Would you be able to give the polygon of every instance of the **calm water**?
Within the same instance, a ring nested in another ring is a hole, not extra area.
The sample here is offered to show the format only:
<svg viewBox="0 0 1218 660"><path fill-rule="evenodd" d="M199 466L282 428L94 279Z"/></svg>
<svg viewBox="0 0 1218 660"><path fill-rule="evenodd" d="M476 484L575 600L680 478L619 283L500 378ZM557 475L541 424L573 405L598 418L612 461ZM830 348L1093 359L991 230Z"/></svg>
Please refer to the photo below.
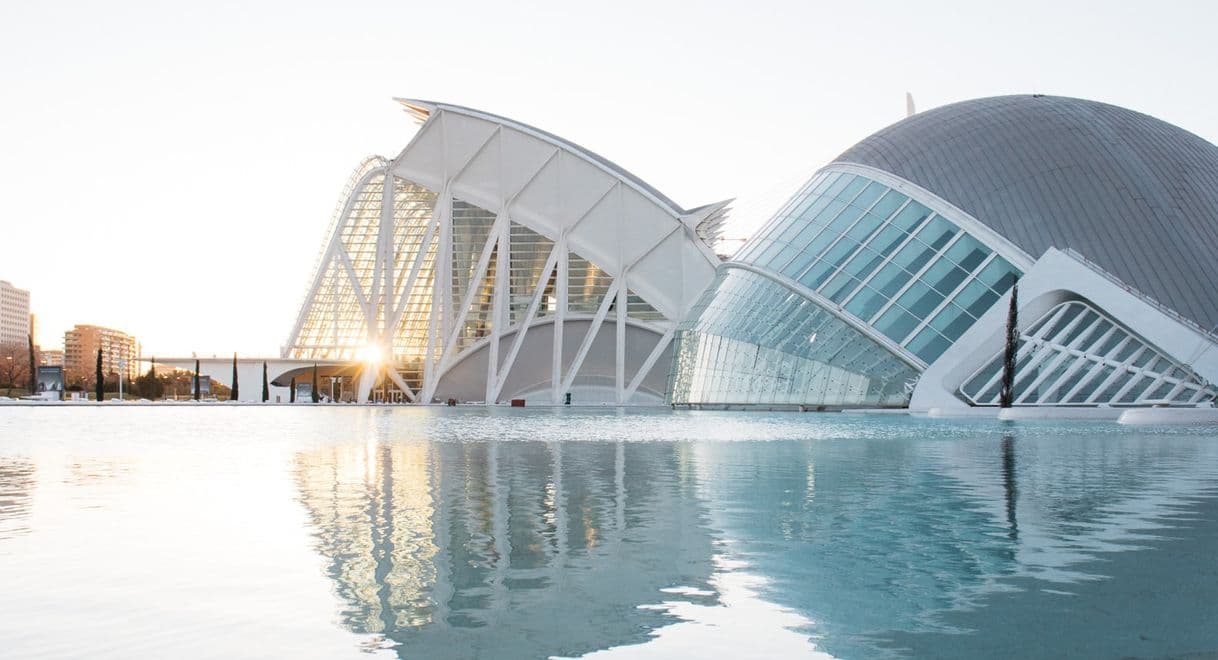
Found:
<svg viewBox="0 0 1218 660"><path fill-rule="evenodd" d="M0 656L8 658L257 657L546 658L787 657L791 658L1214 657L1218 650L1218 430L1198 428L1130 429L1107 424L952 421L837 415L520 410L182 406L72 409L0 408Z"/></svg>

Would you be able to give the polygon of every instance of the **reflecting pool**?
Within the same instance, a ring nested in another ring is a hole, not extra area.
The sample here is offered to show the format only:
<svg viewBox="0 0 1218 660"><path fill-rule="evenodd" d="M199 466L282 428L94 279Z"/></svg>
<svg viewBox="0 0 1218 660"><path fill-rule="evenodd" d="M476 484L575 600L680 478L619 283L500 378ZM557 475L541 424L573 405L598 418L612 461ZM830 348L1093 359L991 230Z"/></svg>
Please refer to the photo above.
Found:
<svg viewBox="0 0 1218 660"><path fill-rule="evenodd" d="M746 658L1213 657L1218 651L1218 430L1203 427L1129 428L1112 424L938 420L882 415L476 408L257 407L252 406L0 407L0 657L351 658Z"/></svg>

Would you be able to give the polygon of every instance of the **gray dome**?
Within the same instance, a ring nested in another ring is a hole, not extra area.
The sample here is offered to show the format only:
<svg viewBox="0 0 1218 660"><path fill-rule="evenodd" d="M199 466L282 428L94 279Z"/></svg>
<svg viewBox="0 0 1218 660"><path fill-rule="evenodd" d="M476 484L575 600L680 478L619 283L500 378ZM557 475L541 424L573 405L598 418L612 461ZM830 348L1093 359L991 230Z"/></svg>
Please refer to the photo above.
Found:
<svg viewBox="0 0 1218 660"><path fill-rule="evenodd" d="M1146 294L1208 328L1218 324L1218 147L1191 133L1157 119L1116 106L1073 98L1041 96L1006 96L960 102L920 113L880 130L843 153L835 162L857 163L884 170L927 189L979 219L1037 259L1049 247L1072 248Z"/></svg>

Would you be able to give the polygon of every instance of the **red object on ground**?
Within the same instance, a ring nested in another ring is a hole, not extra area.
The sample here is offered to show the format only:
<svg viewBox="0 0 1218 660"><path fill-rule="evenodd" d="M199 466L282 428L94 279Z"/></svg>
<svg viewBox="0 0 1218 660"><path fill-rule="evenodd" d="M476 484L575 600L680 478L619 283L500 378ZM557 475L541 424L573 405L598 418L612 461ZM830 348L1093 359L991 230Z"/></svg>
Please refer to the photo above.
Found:
<svg viewBox="0 0 1218 660"><path fill-rule="evenodd" d="M525 399L512 399L510 403L511 407L525 407Z"/></svg>

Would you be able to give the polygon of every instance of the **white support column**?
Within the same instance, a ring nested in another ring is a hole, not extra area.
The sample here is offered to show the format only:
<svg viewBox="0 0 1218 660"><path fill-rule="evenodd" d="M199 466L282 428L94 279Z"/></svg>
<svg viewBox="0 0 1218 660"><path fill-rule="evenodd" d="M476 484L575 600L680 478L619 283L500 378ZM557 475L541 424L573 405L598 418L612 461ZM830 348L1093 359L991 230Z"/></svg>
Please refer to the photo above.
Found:
<svg viewBox="0 0 1218 660"><path fill-rule="evenodd" d="M442 371L454 356L461 329L474 298L482 290L484 283L484 275L489 264L490 256L498 243L499 233L507 218L499 214L493 224L474 270L470 285L466 291L460 303L460 307L451 326L438 363Z"/></svg>
<svg viewBox="0 0 1218 660"><path fill-rule="evenodd" d="M557 267L555 279L555 290L556 306L553 327L551 384L552 382L552 404L563 403L564 393L562 386L563 366L562 362L564 325L568 307L568 276L569 256L565 231L560 237L555 247L557 260Z"/></svg>
<svg viewBox="0 0 1218 660"><path fill-rule="evenodd" d="M484 401L488 404L495 404L498 392L494 385L498 380L499 370L499 346L503 329L509 322L510 312L510 220L505 209L501 214L502 222L498 222L497 253L493 293L491 335L488 350L488 368Z"/></svg>
<svg viewBox="0 0 1218 660"><path fill-rule="evenodd" d="M396 219L396 181L391 168L387 168L382 189L380 221L378 245L383 262L382 271L382 286L380 291L376 292L377 299L373 301L373 312L378 317L377 332L377 339L382 350L388 355L392 355L392 348L387 342L388 331L386 326L392 311L391 303L395 289L396 262L395 255Z"/></svg>
<svg viewBox="0 0 1218 660"><path fill-rule="evenodd" d="M627 291L627 274L624 270L618 279L622 284L617 288L615 348L615 392L617 404L624 404L625 384L626 327L628 298Z"/></svg>
<svg viewBox="0 0 1218 660"><path fill-rule="evenodd" d="M661 337L638 371L625 390L623 398L623 403L627 402L635 393L643 380L654 366L660 356L672 341L677 327L677 323L673 322Z"/></svg>
<svg viewBox="0 0 1218 660"><path fill-rule="evenodd" d="M424 360L424 379L420 403L429 403L432 399L438 383L438 362L435 358L435 351L440 345L446 320L438 317L446 315L449 306L448 299L451 294L451 270L450 259L452 238L451 217L451 196L447 184L442 189L437 199L439 238L433 263L434 270L432 291L433 299L429 317L426 353Z"/></svg>
<svg viewBox="0 0 1218 660"><path fill-rule="evenodd" d="M380 327L378 309L383 298L384 282L387 275L388 261L387 253L391 238L386 236L387 231L392 233L393 225L393 175L387 168L382 179L382 188L379 204L379 212L372 281L368 297L370 317L367 324L367 339L369 343L377 343Z"/></svg>
<svg viewBox="0 0 1218 660"><path fill-rule="evenodd" d="M518 323L515 337L504 362L495 377L488 380L488 388L487 402L491 403L497 400L515 361L531 323L534 319L544 293L545 287L554 269L560 247L556 244L546 262L524 317Z"/></svg>
<svg viewBox="0 0 1218 660"><path fill-rule="evenodd" d="M397 370L390 365L386 367L386 374L404 394L411 402L416 402L417 398L415 393L401 377Z"/></svg>
<svg viewBox="0 0 1218 660"><path fill-rule="evenodd" d="M345 270L353 290L364 316L366 326L370 329L372 323L370 306L368 297L363 290L357 274L354 269L353 265L344 247L339 246L335 255L340 261Z"/></svg>
<svg viewBox="0 0 1218 660"><path fill-rule="evenodd" d="M607 291L572 363L562 383L561 390L565 392L569 390L599 330L607 315L609 308L613 303L623 280L615 279Z"/></svg>
<svg viewBox="0 0 1218 660"><path fill-rule="evenodd" d="M436 232L437 223L435 211L429 222L421 241L419 249L415 256L405 284L395 306L390 321L386 327L386 334L391 340L394 335L404 313L408 305L411 292L416 284L422 265L425 260Z"/></svg>
<svg viewBox="0 0 1218 660"><path fill-rule="evenodd" d="M370 393L375 384L376 379L378 374L376 370L365 364L360 374L357 389L357 401L360 403L366 403L369 399Z"/></svg>

